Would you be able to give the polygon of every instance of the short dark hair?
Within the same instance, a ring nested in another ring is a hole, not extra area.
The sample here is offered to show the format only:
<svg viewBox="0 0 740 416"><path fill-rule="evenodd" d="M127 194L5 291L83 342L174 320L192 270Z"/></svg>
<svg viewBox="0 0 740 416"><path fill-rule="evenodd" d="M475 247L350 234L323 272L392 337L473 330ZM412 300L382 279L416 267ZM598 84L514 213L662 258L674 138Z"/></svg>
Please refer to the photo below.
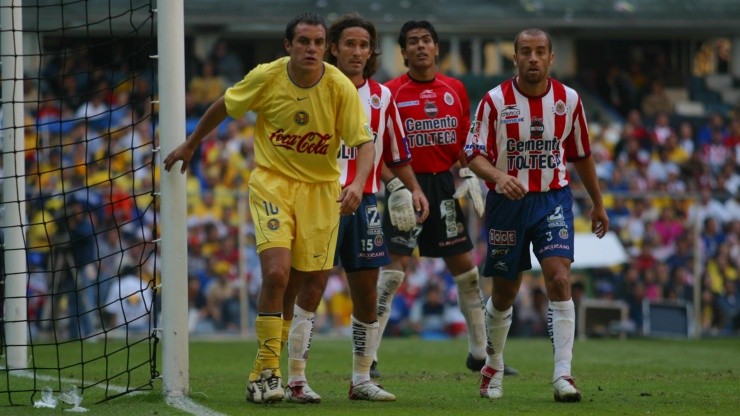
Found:
<svg viewBox="0 0 740 416"><path fill-rule="evenodd" d="M295 35L295 29L297 25L302 23L304 24L316 26L322 26L326 32L326 25L324 19L320 16L314 13L307 12L298 15L291 19L287 25L285 31L285 38L288 42L292 42Z"/></svg>
<svg viewBox="0 0 740 416"><path fill-rule="evenodd" d="M409 31L416 29L424 29L428 30L432 37L434 43L439 45L439 38L437 33L433 25L429 22L425 20L421 20L417 21L411 20L413 21L408 21L403 24L398 38L398 43L401 49L406 49L407 35ZM404 65L408 67L408 60L404 58Z"/></svg>
<svg viewBox="0 0 740 416"><path fill-rule="evenodd" d="M379 62L377 57L381 54L378 48L378 36L377 31L373 23L368 20L362 18L359 14L351 13L341 17L332 24L328 30L327 36L329 45L325 52L325 60L331 64L336 65L337 61L335 56L331 52L331 45L334 44L338 45L342 32L346 29L354 27L359 27L366 30L369 33L371 54L363 70L363 78L368 79L374 75L377 70Z"/></svg>
<svg viewBox="0 0 740 416"><path fill-rule="evenodd" d="M536 28L530 28L522 31L516 35L514 42L514 50L516 54L518 52L519 42L521 36L535 36L544 35L547 40L547 46L549 51L552 52L552 41L551 37L548 33L543 30Z"/></svg>

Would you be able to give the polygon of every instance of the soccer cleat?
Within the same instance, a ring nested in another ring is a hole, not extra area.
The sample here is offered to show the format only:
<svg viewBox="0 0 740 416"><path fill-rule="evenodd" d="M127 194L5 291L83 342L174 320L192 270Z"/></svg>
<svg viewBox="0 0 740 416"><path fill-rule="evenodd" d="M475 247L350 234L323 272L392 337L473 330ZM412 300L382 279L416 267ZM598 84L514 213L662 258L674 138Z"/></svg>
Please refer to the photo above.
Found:
<svg viewBox="0 0 740 416"><path fill-rule="evenodd" d="M376 379L381 378L381 375L377 368L377 366L378 362L374 360L371 365L369 374L371 377L372 378Z"/></svg>
<svg viewBox="0 0 740 416"><path fill-rule="evenodd" d="M476 372L480 372L484 365L485 365L486 359L475 359L469 352L466 362L466 367L470 370ZM504 365L504 375L516 376L520 373L515 368Z"/></svg>
<svg viewBox="0 0 740 416"><path fill-rule="evenodd" d="M554 399L558 402L577 402L581 401L582 397L581 393L576 386L573 378L569 376L561 376L553 383Z"/></svg>
<svg viewBox="0 0 740 416"><path fill-rule="evenodd" d="M276 369L264 369L261 374L262 388L262 402L265 403L281 401L285 395L285 392L281 384L281 378L276 375Z"/></svg>
<svg viewBox="0 0 740 416"><path fill-rule="evenodd" d="M467 357L466 363L466 367L470 370L476 372L480 372L483 367L485 366L486 360L485 358L481 359L477 359L473 357L471 353L469 353Z"/></svg>
<svg viewBox="0 0 740 416"><path fill-rule="evenodd" d="M284 401L289 402L306 404L313 403L320 403L322 397L312 390L306 381L296 381L288 385L285 394Z"/></svg>
<svg viewBox="0 0 740 416"><path fill-rule="evenodd" d="M504 375L509 376L515 376L519 375L519 372L515 368L504 365Z"/></svg>
<svg viewBox="0 0 740 416"><path fill-rule="evenodd" d="M258 379L254 381L248 381L246 392L246 401L254 403L262 403L262 379Z"/></svg>
<svg viewBox="0 0 740 416"><path fill-rule="evenodd" d="M350 400L384 401L396 401L396 396L384 390L382 386L372 381L367 381L356 385L350 385L348 396Z"/></svg>
<svg viewBox="0 0 740 416"><path fill-rule="evenodd" d="M496 370L486 365L481 370L481 380L479 390L480 396L485 398L496 399L501 398L503 394L502 386L504 371Z"/></svg>

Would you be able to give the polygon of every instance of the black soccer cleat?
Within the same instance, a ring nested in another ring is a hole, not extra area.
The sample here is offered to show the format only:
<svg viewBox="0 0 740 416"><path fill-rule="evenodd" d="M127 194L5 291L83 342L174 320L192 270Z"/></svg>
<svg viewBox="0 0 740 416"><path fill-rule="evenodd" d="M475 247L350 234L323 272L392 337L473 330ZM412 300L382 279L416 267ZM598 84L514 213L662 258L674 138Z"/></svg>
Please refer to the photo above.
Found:
<svg viewBox="0 0 740 416"><path fill-rule="evenodd" d="M382 378L381 377L381 375L377 368L377 361L374 360L371 365L369 374L371 378L376 379Z"/></svg>
<svg viewBox="0 0 740 416"><path fill-rule="evenodd" d="M480 372L485 364L486 360L484 359L475 359L469 352L466 362L466 367L474 372ZM504 365L504 375L515 376L520 373L515 368Z"/></svg>

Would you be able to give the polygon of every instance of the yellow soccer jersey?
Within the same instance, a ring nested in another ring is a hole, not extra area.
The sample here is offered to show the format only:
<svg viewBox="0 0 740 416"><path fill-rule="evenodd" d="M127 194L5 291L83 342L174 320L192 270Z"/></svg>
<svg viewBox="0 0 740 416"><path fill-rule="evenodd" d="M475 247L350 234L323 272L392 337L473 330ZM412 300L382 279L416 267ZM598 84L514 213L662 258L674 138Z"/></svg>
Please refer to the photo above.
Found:
<svg viewBox="0 0 740 416"><path fill-rule="evenodd" d="M302 182L325 182L338 180L340 172L337 160L341 139L353 147L373 139L355 85L334 66L324 63L325 71L319 82L310 88L297 87L289 78L287 68L290 57L284 57L269 63L259 65L247 74L245 78L227 90L225 96L227 112L231 117L240 118L249 110L258 113L255 128L255 162L257 166L282 174Z"/></svg>

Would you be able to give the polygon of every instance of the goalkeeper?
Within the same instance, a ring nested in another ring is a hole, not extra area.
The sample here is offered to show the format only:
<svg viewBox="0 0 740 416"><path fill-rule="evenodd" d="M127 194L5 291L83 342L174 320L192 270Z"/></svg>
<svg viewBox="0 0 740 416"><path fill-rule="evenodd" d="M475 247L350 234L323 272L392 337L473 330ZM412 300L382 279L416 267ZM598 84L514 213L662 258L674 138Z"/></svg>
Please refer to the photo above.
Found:
<svg viewBox="0 0 740 416"><path fill-rule="evenodd" d="M432 24L426 21L408 21L402 26L398 40L402 56L409 71L386 83L396 101L410 143L412 158L411 166L429 202L430 214L426 221L408 232L392 225L389 212L383 220L384 232L388 239L391 263L380 271L378 287L378 315L381 335L388 321L393 297L403 280L413 252L417 247L421 256L443 258L457 285L459 304L467 325L468 335L468 352L466 366L472 371L480 371L486 359L486 334L482 293L479 284L479 274L472 255L473 244L469 235L466 218L457 199L468 193L479 216L484 212L479 181L465 166L459 171L463 178L462 187L455 193L455 181L451 170L459 161L463 163L462 151L470 122L470 102L464 86L459 80L437 72L436 58L439 54L439 37ZM373 364L372 376L379 377L377 358ZM384 173L383 179L388 180L391 176ZM389 186L396 182L390 179ZM389 201L394 197L391 191Z"/></svg>

